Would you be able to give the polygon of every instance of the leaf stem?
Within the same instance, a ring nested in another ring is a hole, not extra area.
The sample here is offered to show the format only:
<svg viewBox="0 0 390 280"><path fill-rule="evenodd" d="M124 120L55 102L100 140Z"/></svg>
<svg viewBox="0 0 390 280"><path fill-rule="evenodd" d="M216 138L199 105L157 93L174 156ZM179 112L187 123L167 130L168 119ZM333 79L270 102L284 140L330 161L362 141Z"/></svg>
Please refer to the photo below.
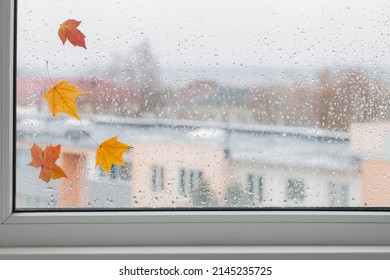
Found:
<svg viewBox="0 0 390 280"><path fill-rule="evenodd" d="M52 85L53 88L54 86L54 84L51 78L49 68L49 64L48 66L49 63L47 59L46 62L46 66L49 79Z"/></svg>
<svg viewBox="0 0 390 280"><path fill-rule="evenodd" d="M83 130L83 133L89 137L99 148L100 146L87 132Z"/></svg>

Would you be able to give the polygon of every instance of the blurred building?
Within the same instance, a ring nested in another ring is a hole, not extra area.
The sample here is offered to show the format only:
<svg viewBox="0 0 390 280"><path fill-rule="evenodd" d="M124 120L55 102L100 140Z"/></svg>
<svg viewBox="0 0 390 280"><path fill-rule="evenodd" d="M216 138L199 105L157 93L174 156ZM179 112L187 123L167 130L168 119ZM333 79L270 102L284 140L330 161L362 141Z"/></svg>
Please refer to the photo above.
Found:
<svg viewBox="0 0 390 280"><path fill-rule="evenodd" d="M275 127L252 125L227 125L216 123L191 122L156 119L146 120L111 117L107 119L91 116L89 120L90 125L79 128L80 137L66 137L66 128L63 136L39 134L19 135L18 147L18 204L27 207L61 207L120 208L137 207L144 208L167 207L243 207L348 207L361 206L361 181L359 175L359 163L354 157L349 147L348 135L324 130L287 127ZM33 141L40 145L62 143L61 165L70 178L53 181L48 185L38 179L38 171L28 166L29 158L29 145ZM126 166L113 165L108 175L99 168L95 168L95 158L96 146L89 138L82 134L81 129L87 129L92 137L99 143L106 139L119 134L119 141L128 143L136 148L125 154ZM26 201L27 197L40 196L40 203ZM59 121L52 118L46 125L56 125L49 123ZM46 200L49 191L53 199Z"/></svg>
<svg viewBox="0 0 390 280"><path fill-rule="evenodd" d="M390 122L371 122L369 123L356 123L352 124L350 133L351 137L351 149L360 157L360 171L362 183L362 205L372 207L390 207Z"/></svg>
<svg viewBox="0 0 390 280"><path fill-rule="evenodd" d="M248 89L223 86L219 85L216 81L202 80L195 80L184 87L166 101L165 109L165 114L167 118L188 120L221 122L234 123L250 123L253 121L252 112L246 108L249 93Z"/></svg>
<svg viewBox="0 0 390 280"><path fill-rule="evenodd" d="M344 135L333 133L295 129L288 132L278 129L249 127L241 130L206 128L197 128L187 133L185 138L175 138L168 142L137 142L133 160L134 179L133 193L137 198L139 206L150 207L154 205L201 206L194 202L190 192L196 192L200 184L205 184L210 190L209 194L211 198L204 197L205 206L294 207L351 207L360 205L360 180L358 176L358 164L348 150L348 142Z"/></svg>

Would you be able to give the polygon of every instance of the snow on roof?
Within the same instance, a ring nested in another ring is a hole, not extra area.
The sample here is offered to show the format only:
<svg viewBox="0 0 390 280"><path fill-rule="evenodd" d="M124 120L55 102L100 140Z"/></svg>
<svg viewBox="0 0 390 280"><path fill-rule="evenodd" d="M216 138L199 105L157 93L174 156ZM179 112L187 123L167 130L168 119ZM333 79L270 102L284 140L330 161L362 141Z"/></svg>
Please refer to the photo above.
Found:
<svg viewBox="0 0 390 280"><path fill-rule="evenodd" d="M116 117L85 115L81 118L87 121L91 135L98 143L112 136L119 135L119 140L131 144L141 141L152 141L214 147L228 150L230 160L239 162L244 161L263 164L282 165L297 167L345 171L357 170L358 164L349 147L348 134L310 128L262 126L256 125L229 124L204 122L178 121L163 119L133 119ZM94 147L94 143L84 135L77 144L86 148ZM67 139L60 139L65 145L76 145Z"/></svg>

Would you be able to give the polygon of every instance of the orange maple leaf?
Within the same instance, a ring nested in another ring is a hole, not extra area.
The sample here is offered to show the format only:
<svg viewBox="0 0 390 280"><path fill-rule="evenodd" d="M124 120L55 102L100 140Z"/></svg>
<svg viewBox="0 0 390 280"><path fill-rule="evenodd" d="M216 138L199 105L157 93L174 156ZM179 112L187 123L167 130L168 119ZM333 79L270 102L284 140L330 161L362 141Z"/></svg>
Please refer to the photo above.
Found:
<svg viewBox="0 0 390 280"><path fill-rule="evenodd" d="M62 177L68 178L62 168L55 164L56 161L59 157L60 152L61 148L61 145L54 146L50 145L46 147L44 151L42 151L42 148L34 143L34 144L30 150L31 154L32 160L28 165L37 168L42 167L39 177L41 179L47 183L52 179L58 179Z"/></svg>
<svg viewBox="0 0 390 280"><path fill-rule="evenodd" d="M65 44L66 40L68 39L70 43L76 47L77 45L86 49L85 39L85 35L78 29L77 28L81 22L73 19L69 19L59 25L61 26L60 27L58 31L58 34L63 44Z"/></svg>
<svg viewBox="0 0 390 280"><path fill-rule="evenodd" d="M43 98L47 99L50 110L55 117L58 112L65 113L80 120L77 109L75 101L77 96L86 93L79 89L75 86L69 83L65 80L62 80L46 92L43 96Z"/></svg>
<svg viewBox="0 0 390 280"><path fill-rule="evenodd" d="M110 169L113 164L126 165L122 157L123 153L133 147L131 147L124 143L117 141L117 136L106 140L100 144L97 150L96 155L96 168L99 164L104 170L109 175Z"/></svg>

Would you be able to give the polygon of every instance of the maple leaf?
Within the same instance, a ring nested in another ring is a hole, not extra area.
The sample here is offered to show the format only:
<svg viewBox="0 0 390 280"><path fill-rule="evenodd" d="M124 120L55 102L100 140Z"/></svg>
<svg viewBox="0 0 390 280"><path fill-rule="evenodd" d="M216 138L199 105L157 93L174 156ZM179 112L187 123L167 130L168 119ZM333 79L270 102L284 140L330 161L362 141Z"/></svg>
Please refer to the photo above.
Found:
<svg viewBox="0 0 390 280"><path fill-rule="evenodd" d="M63 44L65 44L66 40L68 39L70 43L76 47L77 45L86 49L85 40L85 35L77 28L81 22L73 19L69 19L62 23L58 31L58 35L60 38Z"/></svg>
<svg viewBox="0 0 390 280"><path fill-rule="evenodd" d="M39 177L41 179L47 183L52 179L58 179L62 177L68 178L65 173L60 166L56 165L56 161L59 157L60 152L61 148L61 145L53 146L52 145L46 146L44 151L42 151L42 148L34 143L34 144L30 150L31 154L32 160L28 165L36 168L42 167Z"/></svg>
<svg viewBox="0 0 390 280"><path fill-rule="evenodd" d="M43 96L43 98L47 99L50 110L55 118L57 112L62 112L67 114L80 120L75 102L77 96L86 93L79 89L75 86L69 83L65 80L62 80L46 92Z"/></svg>
<svg viewBox="0 0 390 280"><path fill-rule="evenodd" d="M131 147L124 143L117 141L118 136L116 136L106 140L100 144L97 150L96 155L96 168L99 164L104 170L109 175L110 169L113 164L126 165L122 157L123 153L133 147Z"/></svg>

